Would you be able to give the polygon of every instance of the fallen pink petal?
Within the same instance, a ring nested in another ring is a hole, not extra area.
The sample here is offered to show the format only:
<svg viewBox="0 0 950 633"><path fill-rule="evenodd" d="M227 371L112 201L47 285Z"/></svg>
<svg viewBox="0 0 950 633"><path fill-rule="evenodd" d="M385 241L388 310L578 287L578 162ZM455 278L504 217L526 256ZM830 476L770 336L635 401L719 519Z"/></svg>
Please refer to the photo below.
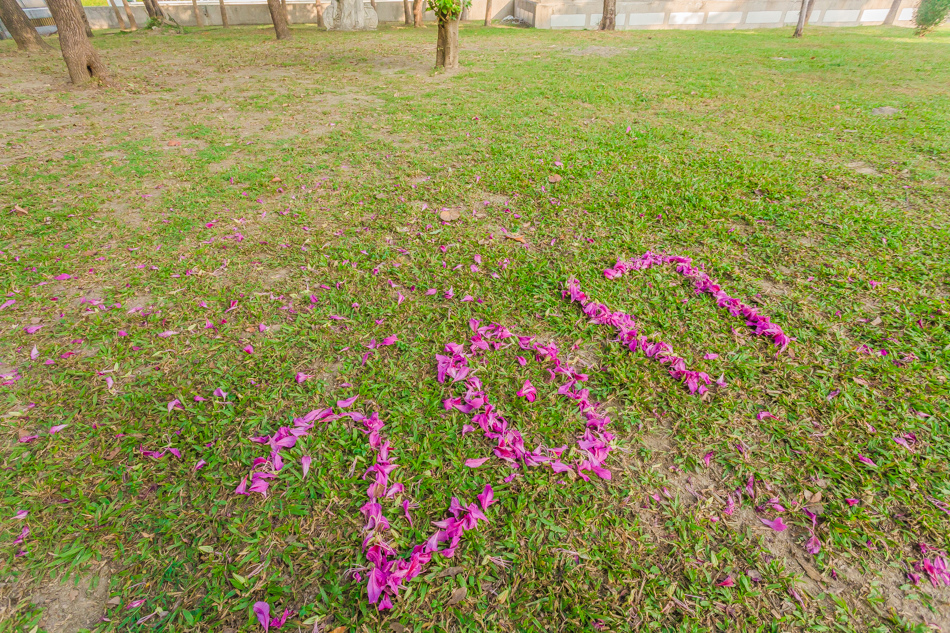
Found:
<svg viewBox="0 0 950 633"><path fill-rule="evenodd" d="M759 520L766 526L777 532L781 532L787 529L788 526L784 523L781 517L778 517L773 520L763 519Z"/></svg>
<svg viewBox="0 0 950 633"><path fill-rule="evenodd" d="M337 401L337 405L340 409L345 408L351 407L355 403L359 396L356 395L349 398L342 400Z"/></svg>
<svg viewBox="0 0 950 633"><path fill-rule="evenodd" d="M488 457L483 458L477 458L467 459L465 462L465 466L471 468L477 468L481 466L488 461Z"/></svg>
<svg viewBox="0 0 950 633"><path fill-rule="evenodd" d="M536 400L537 394L536 388L533 386L529 380L525 380L522 388L518 391L516 395L520 397L524 397L528 402L533 402Z"/></svg>

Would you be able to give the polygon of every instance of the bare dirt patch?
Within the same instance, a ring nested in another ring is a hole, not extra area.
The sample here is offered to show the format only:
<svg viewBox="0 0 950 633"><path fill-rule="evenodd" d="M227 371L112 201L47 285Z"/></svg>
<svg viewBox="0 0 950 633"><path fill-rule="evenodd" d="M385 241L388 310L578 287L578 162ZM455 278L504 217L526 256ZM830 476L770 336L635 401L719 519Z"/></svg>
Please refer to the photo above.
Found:
<svg viewBox="0 0 950 633"><path fill-rule="evenodd" d="M48 633L73 633L94 627L104 615L109 589L109 576L108 568L104 568L98 575L90 575L80 578L70 577L62 581L51 581L43 585L29 597L30 602L43 609L44 614L40 624Z"/></svg>

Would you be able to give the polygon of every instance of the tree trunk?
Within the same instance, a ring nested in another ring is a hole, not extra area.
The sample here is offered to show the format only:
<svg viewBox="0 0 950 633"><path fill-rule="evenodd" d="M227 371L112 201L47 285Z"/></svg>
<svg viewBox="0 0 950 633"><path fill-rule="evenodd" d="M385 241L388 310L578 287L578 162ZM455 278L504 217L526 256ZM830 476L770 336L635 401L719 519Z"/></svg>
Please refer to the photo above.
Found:
<svg viewBox="0 0 950 633"><path fill-rule="evenodd" d="M616 24L616 0L604 0L603 5L603 10L602 19L599 26L599 30L615 30Z"/></svg>
<svg viewBox="0 0 950 633"><path fill-rule="evenodd" d="M219 5L221 17L222 25L223 28L228 28L229 24L227 16L226 6L224 0L219 0Z"/></svg>
<svg viewBox="0 0 950 633"><path fill-rule="evenodd" d="M415 27L423 27L423 20L425 9L425 0L413 0L413 15L414 23L413 21Z"/></svg>
<svg viewBox="0 0 950 633"><path fill-rule="evenodd" d="M75 0L75 2L80 19L82 20L86 36L90 38L94 36L91 26L88 20L88 17L82 4L81 0Z"/></svg>
<svg viewBox="0 0 950 633"><path fill-rule="evenodd" d="M133 14L132 9L127 0L122 0L128 21L130 30L137 30L137 23Z"/></svg>
<svg viewBox="0 0 950 633"><path fill-rule="evenodd" d="M325 28L324 15L324 7L321 0L316 0L315 4L317 15L317 23L319 28Z"/></svg>
<svg viewBox="0 0 950 633"><path fill-rule="evenodd" d="M806 23L810 23L813 12L815 5L815 0L809 0L806 17Z"/></svg>
<svg viewBox="0 0 950 633"><path fill-rule="evenodd" d="M810 17L814 4L814 0L802 0L798 22L793 37L798 38L802 38L804 27Z"/></svg>
<svg viewBox="0 0 950 633"><path fill-rule="evenodd" d="M73 0L47 0L47 4L56 25L59 36L61 50L71 81L78 86L92 79L96 79L104 83L108 82L108 69L100 59L96 51L85 34L83 24Z"/></svg>
<svg viewBox="0 0 950 633"><path fill-rule="evenodd" d="M376 0L370 0L371 5L374 11L378 10L377 9L377 4Z"/></svg>
<svg viewBox="0 0 950 633"><path fill-rule="evenodd" d="M32 25L29 19L16 0L0 0L0 19L15 40L18 50L25 52L33 52L52 51L52 47L45 43Z"/></svg>
<svg viewBox="0 0 950 633"><path fill-rule="evenodd" d="M109 5L113 8L114 16L117 22L118 27L121 31L125 29L125 25L120 12L117 5L116 0L109 0Z"/></svg>
<svg viewBox="0 0 950 633"><path fill-rule="evenodd" d="M893 0L892 4L888 13L884 21L884 25L893 25L897 20L902 0Z"/></svg>
<svg viewBox="0 0 950 633"><path fill-rule="evenodd" d="M272 20L278 40L287 39L291 37L291 33L287 21L285 12L282 8L279 0L267 0L267 4Z"/></svg>
<svg viewBox="0 0 950 633"><path fill-rule="evenodd" d="M486 11L484 23L484 26L491 26L492 14L492 0L487 0L486 5Z"/></svg>
<svg viewBox="0 0 950 633"><path fill-rule="evenodd" d="M404 16L404 22L406 26L411 25L412 21L412 17L411 6L409 0L403 0Z"/></svg>
<svg viewBox="0 0 950 633"><path fill-rule="evenodd" d="M460 17L460 21L467 21L469 18L469 7L470 5L463 7Z"/></svg>
<svg viewBox="0 0 950 633"><path fill-rule="evenodd" d="M438 20L438 30L436 68L454 69L458 68L459 64L458 57L458 42L459 20L447 18L440 16Z"/></svg>
<svg viewBox="0 0 950 633"><path fill-rule="evenodd" d="M194 17L198 28L202 28L204 26L202 18L197 5L197 0L192 0L192 4Z"/></svg>
<svg viewBox="0 0 950 633"><path fill-rule="evenodd" d="M287 8L286 0L280 0L280 6L283 13L288 26L291 22Z"/></svg>

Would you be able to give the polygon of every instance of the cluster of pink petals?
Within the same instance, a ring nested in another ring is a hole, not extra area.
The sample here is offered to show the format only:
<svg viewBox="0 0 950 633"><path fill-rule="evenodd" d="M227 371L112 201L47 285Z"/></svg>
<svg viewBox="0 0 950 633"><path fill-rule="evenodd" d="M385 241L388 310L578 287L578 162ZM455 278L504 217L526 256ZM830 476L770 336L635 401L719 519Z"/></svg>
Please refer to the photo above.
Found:
<svg viewBox="0 0 950 633"><path fill-rule="evenodd" d="M733 316L745 318L747 326L753 329L755 335L770 337L781 353L791 340L778 325L771 322L768 316L759 314L755 308L743 303L729 295L707 274L700 269L693 266L691 258L676 256L665 256L648 251L641 256L626 261L618 260L615 266L604 271L604 276L608 279L615 279L630 271L644 270L663 264L674 265L677 272L693 282L696 292L709 294L715 299L718 306L727 309Z"/></svg>
<svg viewBox="0 0 950 633"><path fill-rule="evenodd" d="M283 467L283 460L280 453L282 449L291 448L296 444L297 438L308 435L316 420L326 422L339 417L330 408L314 410L299 418L293 419L294 427L280 427L277 432L270 436L262 436L252 437L251 441L262 444L267 444L271 449L271 454L267 457L259 457L254 459L251 474L245 476L235 490L235 494L246 495L256 493L266 496L269 486L269 480L273 479Z"/></svg>
<svg viewBox="0 0 950 633"><path fill-rule="evenodd" d="M805 546L806 550L813 555L817 555L821 549L821 543L816 534L817 522L817 515L807 508L803 508L804 513L811 519L811 525L808 529L810 534L810 537Z"/></svg>
<svg viewBox="0 0 950 633"><path fill-rule="evenodd" d="M271 628L278 629L282 627L290 616L297 613L286 608L281 616L270 616L270 605L266 602L256 602L253 607L253 610L265 632L269 631Z"/></svg>
<svg viewBox="0 0 950 633"><path fill-rule="evenodd" d="M556 472L575 470L582 479L590 480L583 472L592 471L602 479L610 479L610 471L603 467L613 436L603 430L610 422L609 417L598 413L598 404L591 401L589 390L577 387L588 380L588 376L577 372L560 360L556 346L534 343L530 337L516 337L502 325L493 323L483 327L474 319L469 322L474 335L470 338L470 351L467 355L463 346L458 344L448 344L445 349L451 356L437 355L437 372L440 383L450 376L455 382L466 377L469 371L468 359L487 351L498 350L513 344L515 338L521 350L534 351L536 361L553 365L548 371L553 381L559 375L568 379L558 387L558 394L573 400L586 421L585 432L578 440L578 446L586 458L580 463L572 467L559 460L565 448L548 448L541 446L529 451L521 433L508 422L489 401L480 381L475 375L466 379L466 393L461 397L445 399L444 406L446 410L455 409L472 416L473 423L483 430L484 437L497 443L493 454L517 468L537 466L546 463ZM527 380L518 395L533 402L536 397L536 389Z"/></svg>
<svg viewBox="0 0 950 633"><path fill-rule="evenodd" d="M691 393L705 394L712 381L707 373L687 369L684 359L674 354L671 346L665 342L653 342L648 340L646 336L640 336L635 321L632 316L622 312L612 312L606 305L589 300L576 279L571 279L563 294L574 302L579 303L591 323L612 326L617 330L619 341L634 352L641 350L647 357L655 360L661 364L669 365L669 375L683 382Z"/></svg>
<svg viewBox="0 0 950 633"><path fill-rule="evenodd" d="M149 450L145 449L141 446L138 447L143 456L158 460L167 454L171 454L180 459L183 457L179 449L170 446L157 450Z"/></svg>
<svg viewBox="0 0 950 633"><path fill-rule="evenodd" d="M947 563L945 552L940 552L931 559L923 558L914 564L914 569L921 574L926 574L934 588L939 588L942 586L950 586L950 570ZM914 584L918 583L920 578L918 574L909 574ZM921 544L922 551L926 554L928 547Z"/></svg>
<svg viewBox="0 0 950 633"><path fill-rule="evenodd" d="M403 484L390 485L389 477L396 467L390 456L391 448L388 441L381 434L384 424L375 412L367 417L357 413L350 416L361 419L375 455L374 463L363 476L371 480L367 493L370 500L360 509L366 522L363 529L365 536L362 546L367 558L373 565L367 581L368 601L380 610L393 608L392 599L397 597L401 585L419 575L435 553L451 558L465 531L475 528L480 520L488 520L483 513L494 501L492 487L487 485L478 498L479 504L472 503L466 506L453 496L449 510L451 517L433 523L437 529L424 545L414 547L408 559L390 560L397 553L383 535L391 527L383 512L381 500L394 497L404 491ZM440 550L440 543L448 542L449 546ZM403 504L408 519L408 502Z"/></svg>
<svg viewBox="0 0 950 633"><path fill-rule="evenodd" d="M371 477L372 481L367 490L369 501L360 508L366 522L363 529L365 536L362 546L367 558L374 566L369 575L367 586L368 601L380 610L392 608L392 598L397 597L400 585L418 575L431 558L431 554L423 553L421 546L416 546L408 560L388 560L397 553L382 533L389 530L390 525L382 510L381 499L399 494L404 489L402 484L389 485L389 476L396 467L390 457L390 444L380 435L384 425L375 411L368 418L357 413L361 419L375 455L374 463L364 474L363 478Z"/></svg>

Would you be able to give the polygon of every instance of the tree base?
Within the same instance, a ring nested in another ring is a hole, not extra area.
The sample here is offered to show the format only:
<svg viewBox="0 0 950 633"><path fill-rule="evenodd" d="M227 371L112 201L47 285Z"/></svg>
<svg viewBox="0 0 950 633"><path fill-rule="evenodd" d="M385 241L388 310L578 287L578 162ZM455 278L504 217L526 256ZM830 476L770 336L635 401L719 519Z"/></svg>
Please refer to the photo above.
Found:
<svg viewBox="0 0 950 633"><path fill-rule="evenodd" d="M453 69L457 69L459 65L458 36L459 30L459 19L445 19L439 18L438 31L436 63L436 68Z"/></svg>

